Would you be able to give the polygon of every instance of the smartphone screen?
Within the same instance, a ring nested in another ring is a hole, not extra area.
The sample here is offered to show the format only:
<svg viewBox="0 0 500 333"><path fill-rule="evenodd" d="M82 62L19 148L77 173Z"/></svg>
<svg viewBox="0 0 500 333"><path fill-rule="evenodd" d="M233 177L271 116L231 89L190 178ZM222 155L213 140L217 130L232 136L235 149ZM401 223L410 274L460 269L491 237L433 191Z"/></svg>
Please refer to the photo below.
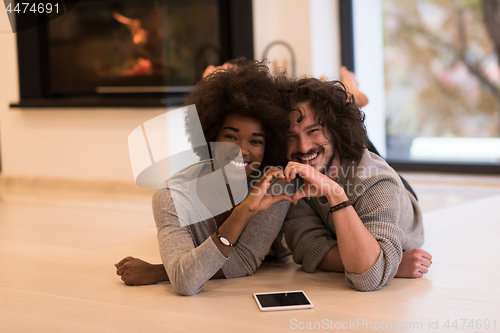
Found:
<svg viewBox="0 0 500 333"><path fill-rule="evenodd" d="M308 300L303 292L291 292L289 293L285 293L263 294L256 294L256 296L262 307L263 308L278 307L287 306L308 305L312 304Z"/></svg>

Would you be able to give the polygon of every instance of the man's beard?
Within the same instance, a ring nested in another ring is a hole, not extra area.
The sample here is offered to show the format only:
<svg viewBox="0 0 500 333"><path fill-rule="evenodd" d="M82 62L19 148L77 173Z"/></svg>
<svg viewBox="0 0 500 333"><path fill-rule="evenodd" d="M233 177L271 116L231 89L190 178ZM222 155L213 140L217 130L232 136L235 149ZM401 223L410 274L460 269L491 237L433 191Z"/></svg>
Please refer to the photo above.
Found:
<svg viewBox="0 0 500 333"><path fill-rule="evenodd" d="M322 167L320 171L321 173L326 175L326 173L331 167L333 163L335 157L335 153L332 151L331 155L328 158L327 162L324 167Z"/></svg>

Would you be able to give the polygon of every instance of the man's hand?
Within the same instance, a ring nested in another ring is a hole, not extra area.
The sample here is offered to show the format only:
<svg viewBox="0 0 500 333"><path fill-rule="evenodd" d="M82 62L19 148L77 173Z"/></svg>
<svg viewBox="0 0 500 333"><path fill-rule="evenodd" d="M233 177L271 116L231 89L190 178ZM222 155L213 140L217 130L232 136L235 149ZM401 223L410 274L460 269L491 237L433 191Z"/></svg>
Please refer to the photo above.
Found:
<svg viewBox="0 0 500 333"><path fill-rule="evenodd" d="M428 270L432 263L432 256L427 252L421 249L413 249L404 252L402 259L395 277L406 278L418 278L423 276Z"/></svg>
<svg viewBox="0 0 500 333"><path fill-rule="evenodd" d="M427 252L421 249L412 249L403 253L403 257L395 277L406 278L417 278L428 272L428 269L432 263L432 256ZM344 272L345 269L342 262L337 245L336 245L330 249L320 263L319 262L318 268L325 271Z"/></svg>
<svg viewBox="0 0 500 333"><path fill-rule="evenodd" d="M128 256L115 265L117 275L121 276L123 282L128 285L141 285L154 284L163 281L168 281L168 276L163 265L154 265L137 258Z"/></svg>
<svg viewBox="0 0 500 333"><path fill-rule="evenodd" d="M296 175L300 175L304 181L304 187L292 195L292 203L296 205L299 199L306 197L321 197L325 196L329 201L331 206L333 206L348 199L347 198L343 190L335 181L318 171L309 165L307 165L295 162L289 162L284 172L287 182L289 182L296 178Z"/></svg>

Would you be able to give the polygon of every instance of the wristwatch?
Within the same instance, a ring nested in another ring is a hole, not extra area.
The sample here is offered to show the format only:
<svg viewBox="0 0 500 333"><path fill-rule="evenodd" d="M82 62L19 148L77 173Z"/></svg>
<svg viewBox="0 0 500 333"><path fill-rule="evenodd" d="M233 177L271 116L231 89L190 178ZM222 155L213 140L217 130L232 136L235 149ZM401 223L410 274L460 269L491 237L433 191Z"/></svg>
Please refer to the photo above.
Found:
<svg viewBox="0 0 500 333"><path fill-rule="evenodd" d="M218 229L217 231L217 235L221 242L222 243L227 246L233 247L236 243L234 244L232 244L228 241L229 240L219 234Z"/></svg>

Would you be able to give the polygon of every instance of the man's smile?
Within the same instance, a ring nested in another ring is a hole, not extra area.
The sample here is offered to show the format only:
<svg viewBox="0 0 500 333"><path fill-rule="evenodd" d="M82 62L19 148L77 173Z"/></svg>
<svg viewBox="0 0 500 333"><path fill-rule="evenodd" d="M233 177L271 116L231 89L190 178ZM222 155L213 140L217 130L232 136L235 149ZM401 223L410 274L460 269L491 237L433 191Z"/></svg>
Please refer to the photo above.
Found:
<svg viewBox="0 0 500 333"><path fill-rule="evenodd" d="M319 152L315 152L317 153L311 155L307 155L299 159L302 161L306 161L306 162L314 159L318 156Z"/></svg>
<svg viewBox="0 0 500 333"><path fill-rule="evenodd" d="M312 165L316 163L319 159L324 150L323 148L318 148L317 150L311 153L305 154L300 154L300 157L297 153L294 159L294 160L300 163L305 164Z"/></svg>

